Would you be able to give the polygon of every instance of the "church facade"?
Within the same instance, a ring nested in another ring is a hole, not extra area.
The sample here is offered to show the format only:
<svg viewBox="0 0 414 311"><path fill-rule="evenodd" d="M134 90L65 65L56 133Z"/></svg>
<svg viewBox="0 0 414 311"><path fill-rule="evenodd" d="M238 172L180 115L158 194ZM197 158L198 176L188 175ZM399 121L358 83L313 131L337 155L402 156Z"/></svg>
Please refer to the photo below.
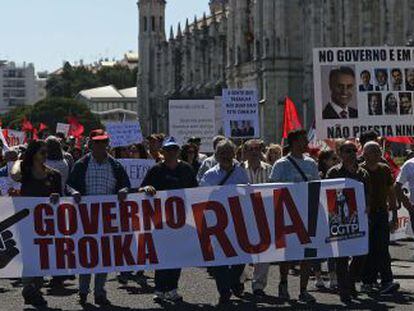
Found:
<svg viewBox="0 0 414 311"><path fill-rule="evenodd" d="M259 90L261 131L263 138L268 142L279 142L282 133L283 111L283 101L286 94L292 98L304 120L305 125L309 126L314 118L312 52L313 47L406 45L411 44L414 27L414 1L410 0L210 0L210 12L201 17L188 18L184 25L178 25L175 31L171 28L167 37L165 31L165 9L168 4L166 0L139 0L139 64L137 88L138 92L138 113L144 133L157 132L168 132L168 99L214 98L221 95L223 88L254 88Z"/></svg>

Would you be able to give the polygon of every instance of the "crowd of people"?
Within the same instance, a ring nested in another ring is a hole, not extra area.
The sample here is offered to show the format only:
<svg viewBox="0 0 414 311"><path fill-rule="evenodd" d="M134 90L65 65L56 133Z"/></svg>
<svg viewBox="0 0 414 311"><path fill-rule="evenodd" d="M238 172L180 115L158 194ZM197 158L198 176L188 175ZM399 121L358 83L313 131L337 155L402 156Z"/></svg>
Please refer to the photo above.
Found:
<svg viewBox="0 0 414 311"><path fill-rule="evenodd" d="M144 143L110 150L108 134L102 129L92 130L86 143L82 148L77 147L73 140L58 136L50 136L43 140L31 141L25 146L15 147L3 152L2 165L0 176L8 177L21 186L9 189L2 195L37 197L49 197L52 202L58 202L60 196L72 196L77 203L82 202L82 196L116 194L121 201L126 199L129 193L143 192L154 197L158 191L219 185L290 182L294 183L333 178L350 178L364 183L369 223L369 253L364 256L333 258L327 259L329 280L322 278L322 263L327 260L309 260L279 263L280 277L278 281L279 298L290 300L288 281L289 270L296 266L300 266L300 288L299 301L309 304L316 301L308 290L309 277L314 275L316 288L337 291L342 302L349 305L361 292L370 293L391 294L399 289L399 284L394 282L389 251L390 233L396 226L396 210L402 206L414 216L414 161L410 154L401 169L397 167L374 132L367 132L356 141L337 140L332 147L310 152L306 130L296 130L289 133L284 147L276 144L266 145L262 140L254 139L236 143L222 136L216 136L213 141L215 153L208 155L200 153L201 139L194 137L181 147L174 138L159 134L153 134L147 137ZM219 297L218 306L230 305L232 295L242 299L246 290L243 276L245 265L211 267L206 271L215 279ZM178 291L181 269L155 270L154 301L177 303L183 299ZM119 158L154 159L157 163L148 172L139 188L132 188L127 173L118 160ZM43 278L25 278L21 279L23 284L22 294L26 305L43 306L47 304L42 294ZM253 264L251 291L259 299L265 296L270 263ZM99 273L94 276L94 302L98 305L110 305L105 289L107 274ZM79 275L79 304L86 305L90 291L91 275ZM118 280L122 285L133 279L143 286L145 282L144 271L119 273ZM74 276L51 277L49 285L53 288L62 288L65 280ZM401 186L407 183L411 187L411 197L407 197ZM390 210L393 216L389 222ZM361 282L359 290L355 286Z"/></svg>

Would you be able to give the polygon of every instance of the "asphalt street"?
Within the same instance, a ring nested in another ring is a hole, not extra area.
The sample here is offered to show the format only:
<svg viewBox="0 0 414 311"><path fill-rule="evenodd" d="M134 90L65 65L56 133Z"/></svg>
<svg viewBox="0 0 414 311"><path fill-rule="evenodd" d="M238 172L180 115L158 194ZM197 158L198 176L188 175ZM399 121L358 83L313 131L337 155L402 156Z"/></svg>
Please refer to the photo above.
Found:
<svg viewBox="0 0 414 311"><path fill-rule="evenodd" d="M414 241L403 241L391 246L393 261L393 269L395 280L401 284L401 289L397 294L386 296L373 295L369 296L362 294L354 304L349 306L342 304L336 294L327 290L322 292L315 289L313 280L309 283L309 290L317 299L317 303L311 306L304 305L297 301L299 286L299 277L293 274L289 276L289 289L292 300L288 302L281 301L277 298L278 268L275 264L271 268L268 287L265 289L268 296L258 302L252 294L250 280L246 281L247 296L244 300L234 299L233 304L228 310L414 310L414 263L407 260L414 252ZM125 286L118 283L115 274L110 274L107 286L108 297L112 303L112 307L99 308L93 304L93 298L91 294L84 310L109 310L119 311L142 310L152 311L159 310L193 310L197 311L216 310L214 306L219 298L215 288L214 280L210 278L205 269L184 269L180 282L180 292L184 298L184 302L178 305L165 305L161 306L152 301L153 283L153 272L144 273L148 278L148 287L143 287L132 281ZM46 286L43 290L50 307L42 310L83 310L77 302L77 280L67 281L64 291L52 292ZM15 280L0 280L0 310L36 310L31 307L24 305L21 295L21 284ZM247 277L251 272L251 268L247 270Z"/></svg>

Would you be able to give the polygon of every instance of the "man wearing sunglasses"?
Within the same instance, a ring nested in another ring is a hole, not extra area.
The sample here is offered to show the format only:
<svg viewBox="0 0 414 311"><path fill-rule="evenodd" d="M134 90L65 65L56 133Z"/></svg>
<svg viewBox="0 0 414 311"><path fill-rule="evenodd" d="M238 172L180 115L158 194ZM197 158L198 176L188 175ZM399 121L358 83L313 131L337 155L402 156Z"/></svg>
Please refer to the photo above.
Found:
<svg viewBox="0 0 414 311"><path fill-rule="evenodd" d="M118 194L119 200L125 200L129 191L130 185L130 181L128 176L122 165L108 153L109 137L107 133L102 129L92 130L89 136L91 152L81 159L75 164L67 182L69 186L77 191L72 194L77 202L81 202L81 195L109 195ZM99 273L95 275L95 287L94 289L95 303L99 305L110 305L110 301L107 298L105 288L107 273ZM84 306L87 300L91 279L91 275L79 275L79 303Z"/></svg>
<svg viewBox="0 0 414 311"><path fill-rule="evenodd" d="M356 145L351 141L345 141L339 148L339 155L342 162L329 170L327 174L327 179L346 178L351 178L364 184L367 202L367 210L368 208L368 198L371 192L371 186L368 172L365 169L358 165L357 152L358 151ZM347 304L352 303L352 298L356 298L358 294L355 284L361 275L364 263L365 256L354 256L350 265L349 263L349 257L344 257L336 258L336 271L337 275L340 299L343 303Z"/></svg>

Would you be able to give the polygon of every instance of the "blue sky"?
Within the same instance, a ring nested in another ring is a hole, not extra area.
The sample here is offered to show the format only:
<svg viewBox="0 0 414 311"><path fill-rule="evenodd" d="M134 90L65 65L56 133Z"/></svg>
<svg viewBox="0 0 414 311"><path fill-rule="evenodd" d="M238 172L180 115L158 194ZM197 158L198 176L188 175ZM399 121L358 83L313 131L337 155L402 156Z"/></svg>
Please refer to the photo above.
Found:
<svg viewBox="0 0 414 311"><path fill-rule="evenodd" d="M52 71L61 66L63 60L73 61L83 59L87 62L95 61L101 57L122 58L124 52L130 50L137 50L138 32L138 14L136 0L0 0L0 58L19 62L34 62L36 71L47 70ZM204 11L208 12L208 0L167 0L166 22L168 38L170 24L176 29L178 21L185 22L186 16L193 20L195 14L201 16Z"/></svg>

